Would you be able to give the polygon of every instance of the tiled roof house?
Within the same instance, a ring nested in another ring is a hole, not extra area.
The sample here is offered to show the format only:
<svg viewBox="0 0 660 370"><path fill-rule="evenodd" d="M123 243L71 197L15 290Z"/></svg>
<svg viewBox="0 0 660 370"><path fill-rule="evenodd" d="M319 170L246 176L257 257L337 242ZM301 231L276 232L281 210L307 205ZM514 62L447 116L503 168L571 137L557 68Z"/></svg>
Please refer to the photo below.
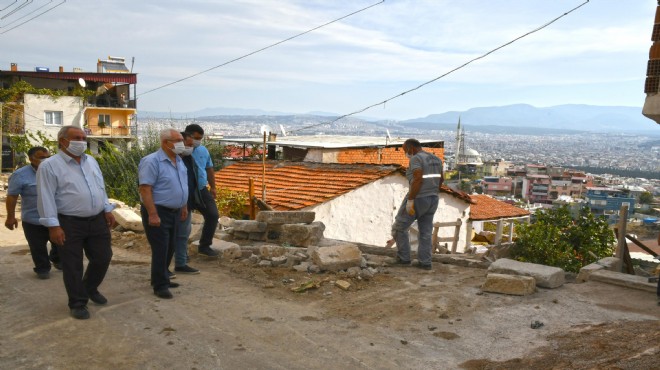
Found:
<svg viewBox="0 0 660 370"><path fill-rule="evenodd" d="M505 221L510 221L516 219L520 219L529 220L530 212L502 201L493 198L487 195L469 195L473 203L470 209L470 215L468 225L466 232L471 238L472 230L479 232L483 230L483 223L489 221L497 223L497 230L495 239L497 244L502 240L503 226ZM508 241L511 242L513 237L514 228L510 228L508 237Z"/></svg>

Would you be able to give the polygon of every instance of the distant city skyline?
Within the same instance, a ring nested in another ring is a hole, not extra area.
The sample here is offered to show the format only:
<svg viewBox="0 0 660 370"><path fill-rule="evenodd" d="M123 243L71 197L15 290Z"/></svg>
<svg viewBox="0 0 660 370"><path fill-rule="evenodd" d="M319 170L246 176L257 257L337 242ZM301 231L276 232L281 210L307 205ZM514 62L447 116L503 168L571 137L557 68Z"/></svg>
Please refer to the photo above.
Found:
<svg viewBox="0 0 660 370"><path fill-rule="evenodd" d="M379 1L343 1L263 0L178 2L174 1L142 2L119 0L111 2L68 2L17 28L0 35L0 69L8 70L11 63L17 63L20 70L32 70L39 65L55 70L62 65L67 72L78 66L87 71L96 71L96 60L112 55L126 57L129 69L134 56L133 72L138 73L138 110L187 112L217 107L228 107L302 113L317 111L347 114L396 95L443 74L464 63L543 24L584 2L572 0L519 0L483 1L389 0L370 9L300 37L199 76L141 96L142 93L247 54L370 5ZM360 115L386 119L409 119L441 112L520 103L543 107L565 104L582 104L642 107L644 100L643 88L656 6L656 1L594 0L552 25L450 75ZM7 29L12 18L0 19L0 31ZM43 1L35 1L31 6L39 6Z"/></svg>

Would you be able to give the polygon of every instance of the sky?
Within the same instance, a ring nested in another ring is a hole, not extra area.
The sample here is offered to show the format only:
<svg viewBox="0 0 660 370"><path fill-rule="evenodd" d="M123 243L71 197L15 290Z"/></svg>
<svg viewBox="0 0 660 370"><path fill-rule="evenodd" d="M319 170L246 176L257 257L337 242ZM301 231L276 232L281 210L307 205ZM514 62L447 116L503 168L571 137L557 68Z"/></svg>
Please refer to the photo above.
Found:
<svg viewBox="0 0 660 370"><path fill-rule="evenodd" d="M122 56L138 75L137 93L139 111L188 112L219 107L298 113L319 112L349 114L398 95L435 78L546 23L585 2L581 0L388 0L340 21L184 81L152 92L148 91L217 66L379 2L375 0L252 0L200 1L70 0L18 27L10 29L62 1L35 0L12 14L8 13L25 1L0 0L0 42L0 70L9 70L11 63L17 63L20 70L33 70L37 65L71 72L75 66L95 73L97 59ZM657 2L653 0L593 0L551 25L434 82L364 112L359 116L398 120L416 118L449 111L523 103L541 107L568 104L643 106L645 75ZM19 20L31 10L35 13Z"/></svg>

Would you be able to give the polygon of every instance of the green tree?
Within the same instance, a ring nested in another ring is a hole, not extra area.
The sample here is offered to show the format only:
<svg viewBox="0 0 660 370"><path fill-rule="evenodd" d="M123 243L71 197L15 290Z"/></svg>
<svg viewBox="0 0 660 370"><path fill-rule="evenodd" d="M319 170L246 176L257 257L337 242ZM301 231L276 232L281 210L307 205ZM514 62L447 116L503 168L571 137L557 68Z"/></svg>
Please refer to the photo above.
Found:
<svg viewBox="0 0 660 370"><path fill-rule="evenodd" d="M596 260L588 253L591 252L600 258L613 255L614 249L614 236L605 219L601 217L595 217L587 207L583 208L576 219L573 219L567 206L548 210L536 212L536 221L532 224L524 224L519 226L517 230L518 239L512 249L512 256L519 261L536 263L563 268L565 271L578 272L580 268Z"/></svg>
<svg viewBox="0 0 660 370"><path fill-rule="evenodd" d="M27 158L27 153L30 148L36 146L41 146L47 148L51 154L57 153L58 145L57 141L39 130L35 132L28 131L23 135L11 135L10 138L11 147L18 156L22 156L24 160L19 160L18 163L25 163L25 159Z"/></svg>
<svg viewBox="0 0 660 370"><path fill-rule="evenodd" d="M642 204L648 204L652 203L654 199L653 195L649 192L644 192L640 195L639 199L639 203Z"/></svg>

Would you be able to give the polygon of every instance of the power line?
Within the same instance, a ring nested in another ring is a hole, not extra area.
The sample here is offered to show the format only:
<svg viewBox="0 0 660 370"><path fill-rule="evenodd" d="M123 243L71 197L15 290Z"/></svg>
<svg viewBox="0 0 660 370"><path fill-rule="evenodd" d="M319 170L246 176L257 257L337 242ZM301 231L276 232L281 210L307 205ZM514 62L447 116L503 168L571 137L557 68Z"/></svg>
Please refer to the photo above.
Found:
<svg viewBox="0 0 660 370"><path fill-rule="evenodd" d="M34 13L52 3L53 2L52 0L47 3L44 4L22 16L10 22L3 26L0 26L0 28L4 28L19 21L20 20Z"/></svg>
<svg viewBox="0 0 660 370"><path fill-rule="evenodd" d="M21 23L0 33L0 35L4 34L29 22L34 19L39 17L44 14L49 12L58 7L66 2L66 0L62 0L60 3L38 14L31 18L30 18L24 22Z"/></svg>
<svg viewBox="0 0 660 370"><path fill-rule="evenodd" d="M289 132L292 133L323 125L330 125L344 118L358 114L377 106L383 105L390 101L398 98L408 93L415 91L448 75L465 67L475 61L482 59L499 50L525 37L541 30L545 28L571 13L577 10L588 3L590 2L587 0L585 2L544 24L489 51L437 77L423 83L413 88L393 96L378 103L373 104L359 110L340 116L335 119L328 122L324 122L304 127Z"/></svg>
<svg viewBox="0 0 660 370"><path fill-rule="evenodd" d="M344 19L369 9L383 3L386 0L382 0L379 2L371 5L321 25L295 35L280 41L244 55L207 69L189 76L180 79L155 88L139 94L135 98L143 95L175 84L184 81L213 70L248 57L271 48L294 39L317 30L326 26Z"/></svg>

